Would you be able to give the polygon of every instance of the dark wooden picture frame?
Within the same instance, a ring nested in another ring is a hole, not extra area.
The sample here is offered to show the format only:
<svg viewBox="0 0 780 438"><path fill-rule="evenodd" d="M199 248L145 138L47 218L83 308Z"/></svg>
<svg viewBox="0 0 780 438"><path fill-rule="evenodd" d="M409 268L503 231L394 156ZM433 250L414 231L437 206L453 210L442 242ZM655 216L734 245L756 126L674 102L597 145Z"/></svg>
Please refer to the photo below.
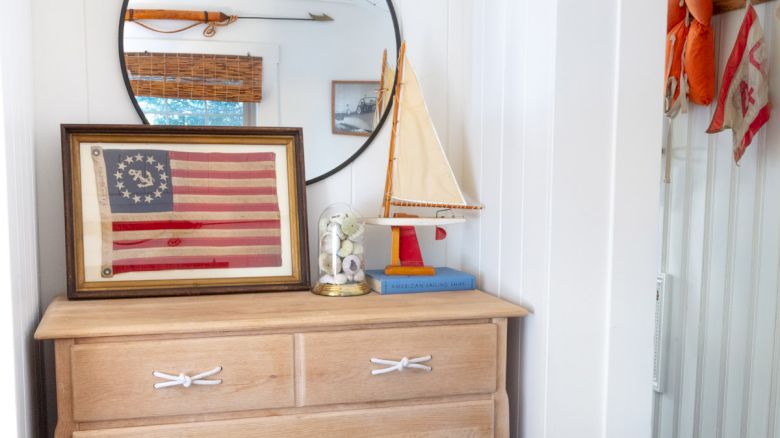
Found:
<svg viewBox="0 0 780 438"><path fill-rule="evenodd" d="M163 296L307 290L310 286L302 129L298 128L175 127L140 125L61 125L66 235L68 297L72 299ZM235 184L266 188L246 192ZM191 193L185 182L204 186ZM147 233L137 236L127 232L142 229ZM232 165L241 160L241 171L232 170ZM218 228L218 237L211 236L211 227ZM177 227L187 227L189 234L179 232ZM135 165L132 160L131 152L137 152Z"/></svg>
<svg viewBox="0 0 780 438"><path fill-rule="evenodd" d="M380 82L371 80L335 80L331 82L331 123L332 133L336 135L344 135L370 137L378 129L382 127L379 123L370 131L352 131L341 129L337 126L337 117L336 106L337 88L340 86L357 85L362 86L371 86L374 90L378 90L380 86ZM374 100L373 109L362 113L360 105L363 103L359 101L355 111L351 114L355 114L355 117L365 117L369 116L373 119L375 111L376 100ZM387 106L389 111L390 105Z"/></svg>

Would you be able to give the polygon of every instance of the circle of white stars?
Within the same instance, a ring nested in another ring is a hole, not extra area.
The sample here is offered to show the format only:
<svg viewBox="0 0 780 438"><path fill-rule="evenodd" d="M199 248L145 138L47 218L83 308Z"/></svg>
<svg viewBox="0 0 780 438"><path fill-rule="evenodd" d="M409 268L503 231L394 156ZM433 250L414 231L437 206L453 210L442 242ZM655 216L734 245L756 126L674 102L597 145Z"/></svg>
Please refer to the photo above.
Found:
<svg viewBox="0 0 780 438"><path fill-rule="evenodd" d="M136 204L143 202L151 204L154 199L161 198L163 194L168 188L168 176L165 171L165 166L161 163L157 162L154 156L139 154L133 155L128 155L122 160L117 163L117 170L113 175L117 181L115 186L120 192L123 198L130 199ZM160 182L152 194L143 195L134 194L127 188L123 179L125 170L133 163L148 164L154 166L158 173Z"/></svg>

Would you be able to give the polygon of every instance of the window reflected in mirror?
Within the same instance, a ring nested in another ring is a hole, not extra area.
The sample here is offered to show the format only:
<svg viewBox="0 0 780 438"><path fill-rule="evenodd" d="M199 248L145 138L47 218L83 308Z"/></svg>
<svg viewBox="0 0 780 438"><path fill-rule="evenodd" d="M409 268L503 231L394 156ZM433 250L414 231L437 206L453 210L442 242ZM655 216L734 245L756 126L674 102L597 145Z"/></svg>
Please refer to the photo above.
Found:
<svg viewBox="0 0 780 438"><path fill-rule="evenodd" d="M137 96L138 103L151 125L221 126L257 126L254 108L256 104L249 102L230 102L207 100L183 99L174 99L170 98Z"/></svg>

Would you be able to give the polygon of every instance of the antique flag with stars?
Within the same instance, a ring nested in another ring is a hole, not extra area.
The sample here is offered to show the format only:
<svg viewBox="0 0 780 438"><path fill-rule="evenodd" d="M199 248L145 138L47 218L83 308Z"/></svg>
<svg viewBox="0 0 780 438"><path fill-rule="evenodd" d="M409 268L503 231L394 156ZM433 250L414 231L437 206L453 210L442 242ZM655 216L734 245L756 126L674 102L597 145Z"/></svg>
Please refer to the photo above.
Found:
<svg viewBox="0 0 780 438"><path fill-rule="evenodd" d="M769 119L770 115L769 86L767 74L768 48L757 15L752 5L748 4L744 18L735 43L726 65L716 109L707 133L717 133L729 127L733 132L733 153L735 161L739 162L754 136Z"/></svg>
<svg viewBox="0 0 780 438"><path fill-rule="evenodd" d="M95 172L101 218L102 251L101 274L104 279L130 272L194 269L219 269L281 266L280 213L276 191L275 153L271 152L239 153L197 153L151 149L108 149L93 145L91 151Z"/></svg>

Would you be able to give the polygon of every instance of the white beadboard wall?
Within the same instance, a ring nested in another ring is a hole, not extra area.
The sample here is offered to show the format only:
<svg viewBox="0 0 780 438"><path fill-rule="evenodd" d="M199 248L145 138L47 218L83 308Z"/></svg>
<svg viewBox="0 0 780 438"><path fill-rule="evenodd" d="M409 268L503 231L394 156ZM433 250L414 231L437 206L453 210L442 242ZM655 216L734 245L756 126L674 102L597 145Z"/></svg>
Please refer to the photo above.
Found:
<svg viewBox="0 0 780 438"><path fill-rule="evenodd" d="M673 121L671 184L662 186L663 241L660 269L671 275L667 360L664 371L666 379L665 391L655 398L655 436L661 438L683 438L780 437L780 276L780 204L775 189L780 186L780 119L775 107L768 124L753 141L737 167L732 160L732 131L711 135L705 134L714 107L695 107L687 114L681 114ZM766 36L770 56L770 96L776 103L780 96L780 27L774 17L775 2L755 6ZM744 13L738 11L716 17L714 21L719 80L731 50Z"/></svg>
<svg viewBox="0 0 780 438"><path fill-rule="evenodd" d="M663 35L656 30L664 27L666 6L661 2L637 2L633 0L474 0L473 13L472 81L461 177L487 208L464 228L463 267L480 275L480 288L528 307L533 314L510 325L509 386L513 436L534 438L603 437L651 437L652 427L652 339L657 241L658 164L662 135L661 102L654 84L663 68Z"/></svg>
<svg viewBox="0 0 780 438"><path fill-rule="evenodd" d="M3 436L31 437L39 434L41 392L40 345L32 338L39 319L39 308L35 196L35 165L33 99L32 21L31 8L28 2L9 2L3 5L6 12L15 18L0 28L0 133L2 181L0 187L0 276L2 292L0 319L0 349L4 358L0 370L7 384L0 399L0 430Z"/></svg>

